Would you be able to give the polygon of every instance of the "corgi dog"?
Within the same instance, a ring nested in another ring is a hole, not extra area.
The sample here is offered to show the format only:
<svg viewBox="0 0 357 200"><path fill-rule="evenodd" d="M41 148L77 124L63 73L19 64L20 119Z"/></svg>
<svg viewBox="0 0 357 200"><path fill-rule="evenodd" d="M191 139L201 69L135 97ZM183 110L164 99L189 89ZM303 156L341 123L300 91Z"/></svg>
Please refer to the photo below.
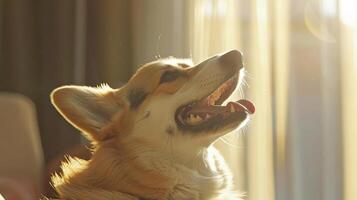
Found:
<svg viewBox="0 0 357 200"><path fill-rule="evenodd" d="M219 138L235 129L242 127L254 111L254 106L250 101L243 99L233 102L223 103L234 91L241 79L244 72L241 52L234 50L214 56L194 66L189 60L171 58L158 60L144 65L133 76L125 86L114 90L106 84L96 88L84 86L63 86L56 89L51 93L51 99L54 106L65 119L84 134L93 144L93 156L87 161L76 158L68 158L66 162L62 164L62 174L54 174L52 178L52 184L61 199L87 200L91 199L112 200L141 200L145 199L156 200L219 200L240 199L240 195L234 190L232 182L232 175L225 161L212 144Z"/></svg>

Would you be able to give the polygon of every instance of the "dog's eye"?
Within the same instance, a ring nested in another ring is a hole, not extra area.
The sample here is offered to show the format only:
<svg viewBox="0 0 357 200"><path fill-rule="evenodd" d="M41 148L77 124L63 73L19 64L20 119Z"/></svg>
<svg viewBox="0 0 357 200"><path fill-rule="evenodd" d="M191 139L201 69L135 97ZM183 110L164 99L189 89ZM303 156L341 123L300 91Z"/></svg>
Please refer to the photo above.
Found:
<svg viewBox="0 0 357 200"><path fill-rule="evenodd" d="M164 72L161 76L160 80L160 84L173 81L177 79L181 74L179 71L168 71Z"/></svg>
<svg viewBox="0 0 357 200"><path fill-rule="evenodd" d="M187 68L192 67L190 65L182 63L179 63L179 66L183 68Z"/></svg>

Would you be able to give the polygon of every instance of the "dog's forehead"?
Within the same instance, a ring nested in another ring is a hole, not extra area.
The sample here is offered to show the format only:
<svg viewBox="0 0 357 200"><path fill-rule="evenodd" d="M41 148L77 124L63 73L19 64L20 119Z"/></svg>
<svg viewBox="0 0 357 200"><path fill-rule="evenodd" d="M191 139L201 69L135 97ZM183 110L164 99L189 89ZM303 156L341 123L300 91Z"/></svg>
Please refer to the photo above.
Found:
<svg viewBox="0 0 357 200"><path fill-rule="evenodd" d="M169 69L181 69L189 67L193 66L192 65L192 61L186 59L166 58L168 59L163 59L149 63L144 65L140 68L137 71L129 81L129 83L130 87L134 87L141 86L146 88L150 88L156 85L159 79L162 72Z"/></svg>
<svg viewBox="0 0 357 200"><path fill-rule="evenodd" d="M165 64L161 62L155 61L157 62L153 62L146 64L138 69L136 73L134 74L126 85L124 90L127 96L130 94L137 93L138 90L142 93L149 93L155 89L156 88L161 75L161 71L164 71L168 66Z"/></svg>
<svg viewBox="0 0 357 200"><path fill-rule="evenodd" d="M142 99L149 94L155 91L160 83L161 76L165 71L170 70L180 70L184 71L189 68L193 66L192 61L189 59L164 58L153 62L148 63L139 68L136 72L131 78L126 85L121 88L117 94L127 97L129 99Z"/></svg>
<svg viewBox="0 0 357 200"><path fill-rule="evenodd" d="M137 72L138 73L143 73L159 71L164 69L168 69L173 68L180 69L190 67L194 66L193 65L193 63L191 59L184 59L169 57L170 58L166 58L162 59L152 62L146 64L141 67Z"/></svg>
<svg viewBox="0 0 357 200"><path fill-rule="evenodd" d="M159 73L168 67L164 64L160 62L153 62L155 63L150 63L143 66L137 70L137 71L129 81L129 84L127 84L131 87L136 87L140 86L145 87L153 85L157 84L156 83L154 80L158 79L161 73Z"/></svg>
<svg viewBox="0 0 357 200"><path fill-rule="evenodd" d="M134 76L134 77L139 76L143 76L148 77L148 76L156 73L169 67L167 64L159 61L155 61L157 62L153 62L146 64L140 68L138 70Z"/></svg>
<svg viewBox="0 0 357 200"><path fill-rule="evenodd" d="M138 75L143 74L146 76L151 73L154 73L161 70L173 68L178 69L189 67L193 65L191 60L189 59L168 58L167 58L163 59L148 63L144 65L138 70L136 74Z"/></svg>

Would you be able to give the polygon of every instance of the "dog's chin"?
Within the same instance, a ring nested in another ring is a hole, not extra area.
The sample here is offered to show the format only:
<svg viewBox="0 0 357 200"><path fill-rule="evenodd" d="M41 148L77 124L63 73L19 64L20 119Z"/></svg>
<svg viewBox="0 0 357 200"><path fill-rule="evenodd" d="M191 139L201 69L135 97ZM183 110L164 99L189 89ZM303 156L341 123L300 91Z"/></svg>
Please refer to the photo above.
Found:
<svg viewBox="0 0 357 200"><path fill-rule="evenodd" d="M249 115L254 113L255 109L253 104L250 101L243 99L233 102L229 102L225 105L221 105L232 93L236 89L238 77L235 75L219 86L216 90L204 97L195 101L187 103L179 107L176 112L175 117L176 122L179 129L186 133L199 134L223 134L238 127L247 119Z"/></svg>

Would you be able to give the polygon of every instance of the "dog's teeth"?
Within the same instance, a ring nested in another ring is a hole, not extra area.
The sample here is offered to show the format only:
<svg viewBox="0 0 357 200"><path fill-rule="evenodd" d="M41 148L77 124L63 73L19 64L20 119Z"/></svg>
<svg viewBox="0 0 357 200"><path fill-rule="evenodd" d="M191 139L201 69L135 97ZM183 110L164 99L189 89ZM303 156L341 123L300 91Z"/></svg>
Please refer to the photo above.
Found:
<svg viewBox="0 0 357 200"><path fill-rule="evenodd" d="M230 104L230 111L231 113L235 112L235 108L234 108L233 104Z"/></svg>
<svg viewBox="0 0 357 200"><path fill-rule="evenodd" d="M194 116L193 120L194 118L193 122L196 123L202 121L202 118L198 115L194 115Z"/></svg>
<svg viewBox="0 0 357 200"><path fill-rule="evenodd" d="M190 114L186 121L191 124L196 124L202 121L203 119L198 115Z"/></svg>
<svg viewBox="0 0 357 200"><path fill-rule="evenodd" d="M192 121L194 117L193 118L193 114L191 114L187 116L186 120L187 122L191 122Z"/></svg>

